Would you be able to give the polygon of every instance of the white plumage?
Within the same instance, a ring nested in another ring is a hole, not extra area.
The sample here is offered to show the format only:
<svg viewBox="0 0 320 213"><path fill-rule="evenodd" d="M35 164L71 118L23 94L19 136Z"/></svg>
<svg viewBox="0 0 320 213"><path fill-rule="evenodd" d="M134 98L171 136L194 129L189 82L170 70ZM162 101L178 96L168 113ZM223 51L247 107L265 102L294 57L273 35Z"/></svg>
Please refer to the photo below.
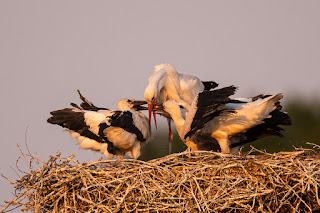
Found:
<svg viewBox="0 0 320 213"><path fill-rule="evenodd" d="M162 103L168 100L173 100L177 102L185 102L190 105L196 96L197 95L204 90L209 90L216 87L218 84L212 81L206 82L201 81L200 79L196 77L191 75L181 74L177 72L175 68L171 64L164 63L154 67L154 72L150 77L144 95L146 100L148 104Z"/></svg>
<svg viewBox="0 0 320 213"><path fill-rule="evenodd" d="M145 90L145 98L148 104L153 104L151 102L162 103L168 100L173 100L179 102L185 102L190 105L197 94L204 90L204 85L199 78L189 75L182 74L178 73L174 67L169 64L165 63L154 67L154 71L149 79L149 83Z"/></svg>
<svg viewBox="0 0 320 213"><path fill-rule="evenodd" d="M148 104L149 112L149 123L151 119L151 111L153 110L156 103L160 104L165 102L169 100L173 100L177 102L185 104L186 108L188 109L194 99L198 94L204 90L209 90L216 87L218 85L214 82L203 82L198 78L194 76L182 74L178 73L175 68L171 64L164 63L154 67L154 71L150 78L144 94L146 100ZM169 130L169 139L170 145L169 149L171 154L171 145L172 135L170 125L170 121L168 118ZM155 122L156 122L155 113L154 115ZM182 112L182 113L184 117L184 113Z"/></svg>

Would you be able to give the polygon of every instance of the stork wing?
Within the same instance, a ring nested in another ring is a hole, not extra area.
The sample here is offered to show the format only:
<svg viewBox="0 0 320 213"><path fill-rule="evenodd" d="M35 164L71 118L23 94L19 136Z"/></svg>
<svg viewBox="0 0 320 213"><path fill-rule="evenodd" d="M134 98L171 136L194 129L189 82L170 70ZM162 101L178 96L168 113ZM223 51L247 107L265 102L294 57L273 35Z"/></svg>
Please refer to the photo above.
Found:
<svg viewBox="0 0 320 213"><path fill-rule="evenodd" d="M227 103L234 103L235 101L236 100L232 100L228 97L234 94L237 88L234 86L230 86L228 87L223 87L225 88L209 91L204 91L200 93L199 94L197 98L198 99L197 106L197 110L193 119L190 129L185 136L185 139L189 136L193 134L198 130L202 128L207 122L211 120L215 117L220 115L221 113L226 111L226 109L222 109L218 110L218 107L222 106ZM231 112L233 111L227 110Z"/></svg>
<svg viewBox="0 0 320 213"><path fill-rule="evenodd" d="M84 116L85 112L81 111L77 111L73 109L67 108L63 109L50 112L51 116L47 121L47 122L52 124L56 124L62 127L78 133L82 136L98 141L99 141L99 137L90 130L90 124L86 123Z"/></svg>
<svg viewBox="0 0 320 213"><path fill-rule="evenodd" d="M284 125L288 126L292 124L292 121L288 114L287 114L276 109L270 113L270 117L266 118L263 123L251 128L245 132L241 132L232 136L230 139L231 144L231 148L238 146L240 146L258 139L273 135L276 136L283 137L282 133L283 129L277 125ZM280 104L280 102L278 106L282 106Z"/></svg>
<svg viewBox="0 0 320 213"><path fill-rule="evenodd" d="M202 81L202 82L204 86L204 90L210 90L216 88L219 84L213 81Z"/></svg>
<svg viewBox="0 0 320 213"><path fill-rule="evenodd" d="M119 127L123 129L128 132L135 134L138 140L142 142L143 142L147 139L143 136L142 132L134 125L133 114L129 111L115 111L113 115L109 117L108 118L108 123L101 123L99 126L99 133L100 137L103 136L103 131L107 128L111 126L115 127Z"/></svg>
<svg viewBox="0 0 320 213"><path fill-rule="evenodd" d="M80 92L81 91L77 90L81 100L83 101L80 105L80 106L79 108L76 104L72 103L71 102L71 106L81 109L80 107L82 107L83 110L97 111L102 110L108 110L110 109L98 107L93 104L93 103L88 101Z"/></svg>

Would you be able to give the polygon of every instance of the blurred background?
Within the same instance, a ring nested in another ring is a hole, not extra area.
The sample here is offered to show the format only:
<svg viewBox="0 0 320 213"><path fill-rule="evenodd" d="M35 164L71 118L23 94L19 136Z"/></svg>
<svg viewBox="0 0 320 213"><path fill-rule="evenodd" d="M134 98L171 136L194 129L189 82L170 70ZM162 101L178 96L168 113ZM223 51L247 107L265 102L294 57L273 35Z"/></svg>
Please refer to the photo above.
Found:
<svg viewBox="0 0 320 213"><path fill-rule="evenodd" d="M52 125L46 123L50 111L68 107L70 102L79 103L77 88L86 97L96 105L115 109L117 101L122 98L144 99L144 90L155 65L166 62L175 66L178 72L194 75L203 80L214 80L222 86L237 85L239 89L235 97L249 97L259 94L272 94L280 92L284 93L283 106L293 120L293 125L285 128L284 138L270 137L245 146L243 152L247 151L250 145L272 152L291 150L295 147L304 146L305 142L320 143L320 97L319 92L320 62L320 2L316 0L302 1L295 0L273 1L216 1L212 0L194 1L184 0L142 1L33 1L12 0L0 2L0 60L1 126L0 173L12 180L19 178L13 169L20 154L17 144L26 152L25 143L27 142L30 152L45 162L59 151L65 158L75 153L78 162L95 161L102 157L100 153L79 149L75 141L61 127ZM167 128L165 119L158 118L160 125L157 130L153 127L153 140L143 148L140 159L147 160L168 155ZM13 198L14 190L5 178L0 178L0 203ZM173 151L178 152L186 149L175 132ZM28 172L28 167L21 158L17 163L21 169Z"/></svg>

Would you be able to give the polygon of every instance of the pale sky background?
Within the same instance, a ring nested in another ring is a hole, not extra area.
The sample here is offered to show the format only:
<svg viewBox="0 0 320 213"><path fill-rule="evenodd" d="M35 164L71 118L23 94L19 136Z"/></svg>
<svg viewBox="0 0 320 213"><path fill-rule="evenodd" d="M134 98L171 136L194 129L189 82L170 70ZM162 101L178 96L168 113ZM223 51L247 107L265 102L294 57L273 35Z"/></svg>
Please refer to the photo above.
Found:
<svg viewBox="0 0 320 213"><path fill-rule="evenodd" d="M148 0L130 1L33 1L0 0L0 45L1 127L0 172L13 180L18 178L10 167L15 167L16 160L20 156L17 144L24 148L26 127L28 127L27 140L30 151L37 154L41 160L46 161L59 150L66 157L74 153L80 162L99 159L102 155L91 151L79 150L75 142L60 127L46 124L50 111L68 107L70 102L79 103L76 89L80 89L87 98L97 105L114 109L119 98L130 98L143 99L144 89L155 65L165 62L172 64L179 72L198 76L201 80L214 80L222 86L235 85L239 87L237 97L254 95L260 93L272 93L283 92L285 96L284 101L299 96L319 97L320 61L320 0L298 1L294 0L272 1L219 1L209 0L203 1L173 0L152 1ZM0 202L12 199L13 188L4 179L0 177ZM26 168L22 159L21 166Z"/></svg>

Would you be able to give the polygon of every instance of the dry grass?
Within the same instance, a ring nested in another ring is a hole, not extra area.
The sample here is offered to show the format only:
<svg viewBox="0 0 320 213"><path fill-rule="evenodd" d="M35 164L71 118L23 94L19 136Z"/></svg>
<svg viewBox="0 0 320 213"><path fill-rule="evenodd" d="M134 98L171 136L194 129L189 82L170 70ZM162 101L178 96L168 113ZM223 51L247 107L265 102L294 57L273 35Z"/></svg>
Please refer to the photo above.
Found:
<svg viewBox="0 0 320 213"><path fill-rule="evenodd" d="M263 153L253 148L252 152L260 152L261 155L224 155L212 152L196 152L190 160L185 152L164 157L146 162L127 160L122 162L105 160L80 164L72 159L74 157L65 158L58 155L52 157L46 162L42 162L35 156L23 154L30 166L30 172L13 183L18 195L13 201L2 204L2 212L19 205L24 211L45 212L145 212L247 212L309 212L320 210L319 188L320 180L320 164L319 145L313 149L298 149L293 152L285 152L273 154ZM36 163L38 169L32 170L30 162Z"/></svg>

